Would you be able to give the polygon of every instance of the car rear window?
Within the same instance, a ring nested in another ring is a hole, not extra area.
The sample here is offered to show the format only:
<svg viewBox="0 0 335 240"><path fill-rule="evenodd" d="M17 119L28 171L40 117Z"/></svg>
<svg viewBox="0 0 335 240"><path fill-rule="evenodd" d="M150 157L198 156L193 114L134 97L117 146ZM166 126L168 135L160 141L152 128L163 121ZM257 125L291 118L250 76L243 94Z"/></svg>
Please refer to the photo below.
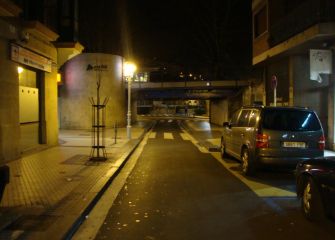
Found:
<svg viewBox="0 0 335 240"><path fill-rule="evenodd" d="M317 117L314 112L302 110L294 109L264 109L264 113L262 117L263 118L262 123L262 127L266 129L286 131L316 131L321 129L321 126Z"/></svg>

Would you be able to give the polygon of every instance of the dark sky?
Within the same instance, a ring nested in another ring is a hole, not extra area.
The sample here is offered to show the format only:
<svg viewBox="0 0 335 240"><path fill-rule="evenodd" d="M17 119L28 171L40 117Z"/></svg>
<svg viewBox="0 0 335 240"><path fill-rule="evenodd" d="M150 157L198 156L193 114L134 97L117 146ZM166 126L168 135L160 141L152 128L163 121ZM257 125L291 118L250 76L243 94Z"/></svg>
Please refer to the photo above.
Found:
<svg viewBox="0 0 335 240"><path fill-rule="evenodd" d="M251 0L178 0L167 0L163 1L143 0L97 0L93 6L91 1L80 0L79 13L80 39L88 52L106 52L132 58L143 65L173 65L180 66L185 69L207 72L214 78L237 78L250 68L251 58Z"/></svg>

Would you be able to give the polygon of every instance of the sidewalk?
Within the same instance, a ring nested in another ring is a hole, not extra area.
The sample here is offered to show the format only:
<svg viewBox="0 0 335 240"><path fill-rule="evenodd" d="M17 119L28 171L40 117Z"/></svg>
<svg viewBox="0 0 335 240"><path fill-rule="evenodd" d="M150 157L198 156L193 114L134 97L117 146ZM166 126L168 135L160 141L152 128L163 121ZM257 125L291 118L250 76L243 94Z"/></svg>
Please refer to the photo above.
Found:
<svg viewBox="0 0 335 240"><path fill-rule="evenodd" d="M152 122L141 123L132 127L132 139L128 140L126 134L126 128L119 128L116 143L115 142L113 129L107 129L105 143L108 160L101 162L93 162L88 159L91 149L91 133L87 130L61 130L59 138L60 145L30 154L7 164L10 168L10 182L6 187L0 206L0 239L66 239L67 234L87 213L97 200L116 173L139 143L144 134L150 127Z"/></svg>

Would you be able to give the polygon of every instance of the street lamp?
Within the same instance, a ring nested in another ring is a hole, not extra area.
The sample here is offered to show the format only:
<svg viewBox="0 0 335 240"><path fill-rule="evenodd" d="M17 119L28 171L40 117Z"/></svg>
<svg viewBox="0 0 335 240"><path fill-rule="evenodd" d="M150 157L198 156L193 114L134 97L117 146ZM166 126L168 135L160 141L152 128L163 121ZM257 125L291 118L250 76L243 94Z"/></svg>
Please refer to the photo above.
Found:
<svg viewBox="0 0 335 240"><path fill-rule="evenodd" d="M130 139L131 139L131 86L132 80L134 73L136 70L136 65L133 63L129 62L125 62L124 65L124 75L128 83L128 103L127 122L127 138Z"/></svg>

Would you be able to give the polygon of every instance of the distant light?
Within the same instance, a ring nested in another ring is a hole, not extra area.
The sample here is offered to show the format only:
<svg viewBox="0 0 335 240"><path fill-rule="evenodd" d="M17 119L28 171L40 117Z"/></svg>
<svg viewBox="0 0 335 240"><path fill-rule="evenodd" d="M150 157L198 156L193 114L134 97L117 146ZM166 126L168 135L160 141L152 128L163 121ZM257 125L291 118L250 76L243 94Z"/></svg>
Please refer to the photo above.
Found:
<svg viewBox="0 0 335 240"><path fill-rule="evenodd" d="M205 84L208 86L210 86L210 83L208 82Z"/></svg>
<svg viewBox="0 0 335 240"><path fill-rule="evenodd" d="M17 69L19 74L21 74L22 73L24 69L22 67L18 67Z"/></svg>
<svg viewBox="0 0 335 240"><path fill-rule="evenodd" d="M191 72L189 75L189 77L192 77L193 76Z"/></svg>
<svg viewBox="0 0 335 240"><path fill-rule="evenodd" d="M59 73L57 73L57 83L60 83L62 79L61 78L61 74Z"/></svg>

